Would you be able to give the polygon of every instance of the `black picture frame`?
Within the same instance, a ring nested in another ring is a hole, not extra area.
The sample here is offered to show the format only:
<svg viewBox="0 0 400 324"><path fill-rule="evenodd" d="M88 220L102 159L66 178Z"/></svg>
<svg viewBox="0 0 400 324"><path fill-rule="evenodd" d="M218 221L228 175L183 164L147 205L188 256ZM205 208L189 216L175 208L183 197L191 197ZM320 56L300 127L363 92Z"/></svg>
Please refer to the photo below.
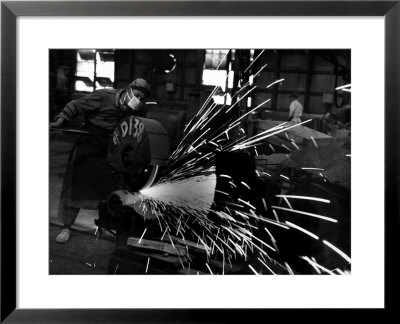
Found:
<svg viewBox="0 0 400 324"><path fill-rule="evenodd" d="M16 19L20 16L380 16L385 18L385 216L385 309L363 310L363 316L384 321L383 316L387 316L389 310L396 310L396 300L393 296L399 282L391 257L398 254L400 221L399 214L400 199L398 189L399 179L400 77L400 1L239 1L168 1L103 1L94 3L90 1L1 1L1 8L1 248L1 322L10 323L128 323L163 322L186 323L215 322L234 322L239 320L239 313L245 316L244 322L255 322L257 318L264 320L272 314L282 316L282 310L246 309L216 309L212 310L186 309L24 309L16 309L16 212L17 208L16 193L16 128L16 59L17 55L16 42ZM338 320L349 320L348 313L361 311L355 309L346 311L347 315L343 317L331 309L321 310L313 310L312 316L316 318L331 317ZM297 316L303 316L305 310L293 309Z"/></svg>

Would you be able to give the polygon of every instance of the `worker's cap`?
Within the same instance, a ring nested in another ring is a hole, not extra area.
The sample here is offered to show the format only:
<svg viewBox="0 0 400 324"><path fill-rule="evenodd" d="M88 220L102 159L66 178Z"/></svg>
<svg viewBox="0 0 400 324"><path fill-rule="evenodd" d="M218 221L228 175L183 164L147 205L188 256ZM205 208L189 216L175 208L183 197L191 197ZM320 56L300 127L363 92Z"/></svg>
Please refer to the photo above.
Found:
<svg viewBox="0 0 400 324"><path fill-rule="evenodd" d="M136 79L131 83L129 85L132 89L136 89L142 92L147 96L145 97L149 97L151 93L151 85L146 80L138 78L139 79Z"/></svg>
<svg viewBox="0 0 400 324"><path fill-rule="evenodd" d="M300 96L299 95L297 92L293 92L290 94L290 98L291 97L295 99L296 99Z"/></svg>

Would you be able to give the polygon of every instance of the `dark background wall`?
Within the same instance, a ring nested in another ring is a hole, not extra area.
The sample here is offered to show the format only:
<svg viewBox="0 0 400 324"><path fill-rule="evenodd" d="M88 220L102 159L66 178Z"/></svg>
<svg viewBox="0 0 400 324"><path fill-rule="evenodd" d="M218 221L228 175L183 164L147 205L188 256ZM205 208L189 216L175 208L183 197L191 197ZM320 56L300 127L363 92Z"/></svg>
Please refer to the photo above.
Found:
<svg viewBox="0 0 400 324"><path fill-rule="evenodd" d="M304 112L313 117L318 117L329 111L334 112L343 107L350 105L350 94L340 91L334 91L337 86L350 83L351 57L350 50L265 50L248 71L244 72L251 62L250 57L250 50L236 50L234 55L229 55L227 60L233 64L234 75L236 87L238 80L248 78L249 74L257 72L263 65L268 64L254 81L258 88L252 93L252 108L271 97L265 107L273 112L266 115L260 113L258 118L278 120L287 120L287 113L290 101L289 94L294 91L300 94L300 101L304 106ZM131 81L138 77L146 79L152 84L153 92L151 100L157 101L159 108L185 111L187 118L195 114L214 87L202 85L202 76L205 59L205 50L118 50L114 50L115 72L113 87L118 88L126 87ZM74 87L77 62L76 50L50 50L50 117L54 116L69 100L84 93L77 94ZM269 84L280 79L285 80L268 88ZM255 50L253 58L258 56L262 50ZM176 63L175 69L170 68L174 65L174 59ZM166 74L167 69L173 70Z"/></svg>

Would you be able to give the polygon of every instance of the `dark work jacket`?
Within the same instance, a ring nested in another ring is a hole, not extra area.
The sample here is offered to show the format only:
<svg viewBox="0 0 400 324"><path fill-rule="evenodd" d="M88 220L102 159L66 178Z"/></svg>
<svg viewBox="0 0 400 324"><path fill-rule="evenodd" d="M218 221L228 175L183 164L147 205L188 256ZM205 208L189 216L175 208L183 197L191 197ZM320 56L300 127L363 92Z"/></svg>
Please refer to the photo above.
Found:
<svg viewBox="0 0 400 324"><path fill-rule="evenodd" d="M120 95L123 90L107 89L102 89L75 100L70 101L56 118L62 118L71 121L79 115L83 115L85 118L86 129L93 136L80 136L75 143L68 161L61 194L59 208L59 215L62 219L65 207L73 207L91 209L96 209L99 200L105 200L113 190L119 190L120 184L119 176L112 171L106 160L107 148L111 133L120 120L132 112L129 110L121 108L118 101Z"/></svg>
<svg viewBox="0 0 400 324"><path fill-rule="evenodd" d="M110 132L112 131L120 120L131 112L120 107L118 102L120 94L124 90L108 89L102 89L96 91L81 98L70 101L56 117L65 119L69 121L73 120L78 115L84 115L86 122L96 127L104 130Z"/></svg>

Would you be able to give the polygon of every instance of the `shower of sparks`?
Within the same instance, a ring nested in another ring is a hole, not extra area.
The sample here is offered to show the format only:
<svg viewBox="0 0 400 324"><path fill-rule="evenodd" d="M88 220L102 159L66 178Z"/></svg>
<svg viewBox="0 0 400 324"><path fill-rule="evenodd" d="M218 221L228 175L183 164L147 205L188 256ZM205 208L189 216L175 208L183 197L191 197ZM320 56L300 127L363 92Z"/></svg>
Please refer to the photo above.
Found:
<svg viewBox="0 0 400 324"><path fill-rule="evenodd" d="M324 245L325 244L342 257L349 263L351 264L351 258L348 256L342 251L332 244L325 240L323 240Z"/></svg>
<svg viewBox="0 0 400 324"><path fill-rule="evenodd" d="M143 200L149 199L150 201L159 203L161 206L164 205L173 206L174 209L183 211L192 210L203 214L207 214L214 199L214 196L216 184L216 177L215 173L209 174L211 175L194 176L190 178L168 182L163 182L155 185L140 192Z"/></svg>
<svg viewBox="0 0 400 324"><path fill-rule="evenodd" d="M262 197L260 204L244 195L232 195L244 189L245 194L257 190L247 183L227 174L218 174L218 180L227 185L227 189L216 188L217 183L216 166L216 152L254 152L258 155L257 148L266 147L275 152L274 146L268 143L268 138L284 133L297 151L301 148L285 133L289 130L311 121L310 119L295 125L285 122L252 136L246 135L244 128L245 118L266 105L271 99L265 100L244 114L240 112L241 103L246 103L248 97L257 87L255 80L268 64L264 64L253 76L253 82L245 82L237 92L231 94L232 105L217 105L212 98L221 88L217 85L212 91L199 110L185 126L182 138L174 151L156 183L138 193L139 210L156 216L162 235L161 240L169 241L176 251L183 269L190 268L188 242L193 242L193 246L203 250L207 258L206 266L210 274L214 275L208 263L211 257L219 257L222 263L222 274L225 274L225 263L231 267L234 259L241 258L246 262L252 256L258 255L262 258L257 258L270 273L276 274L266 263L271 262L285 273L294 274L290 265L279 259L279 243L270 231L297 229L318 240L318 236L290 222L283 223L279 219L277 210L314 217L336 223L338 221L328 217L293 209L290 199L303 199L330 204L330 200L314 197L283 195L275 195L284 200L289 208L273 206ZM319 274L321 271L333 273L308 257L303 257ZM278 176L282 188L291 182L290 178L282 174ZM267 177L274 179L275 175L261 170L256 170L257 177ZM178 252L178 243L186 245L186 253ZM261 57L264 50L248 66L246 71ZM281 79L268 85L267 89L285 80ZM248 263L251 273L260 274ZM220 66L230 52L229 50L220 62ZM139 245L146 232L147 227L139 240ZM331 244L323 242L338 253ZM146 269L147 274L150 259L148 257ZM311 137L311 141L318 148L316 141ZM294 150L284 146L290 152ZM215 201L215 195L221 199ZM220 118L224 120L221 125ZM320 171L324 169L313 168Z"/></svg>

